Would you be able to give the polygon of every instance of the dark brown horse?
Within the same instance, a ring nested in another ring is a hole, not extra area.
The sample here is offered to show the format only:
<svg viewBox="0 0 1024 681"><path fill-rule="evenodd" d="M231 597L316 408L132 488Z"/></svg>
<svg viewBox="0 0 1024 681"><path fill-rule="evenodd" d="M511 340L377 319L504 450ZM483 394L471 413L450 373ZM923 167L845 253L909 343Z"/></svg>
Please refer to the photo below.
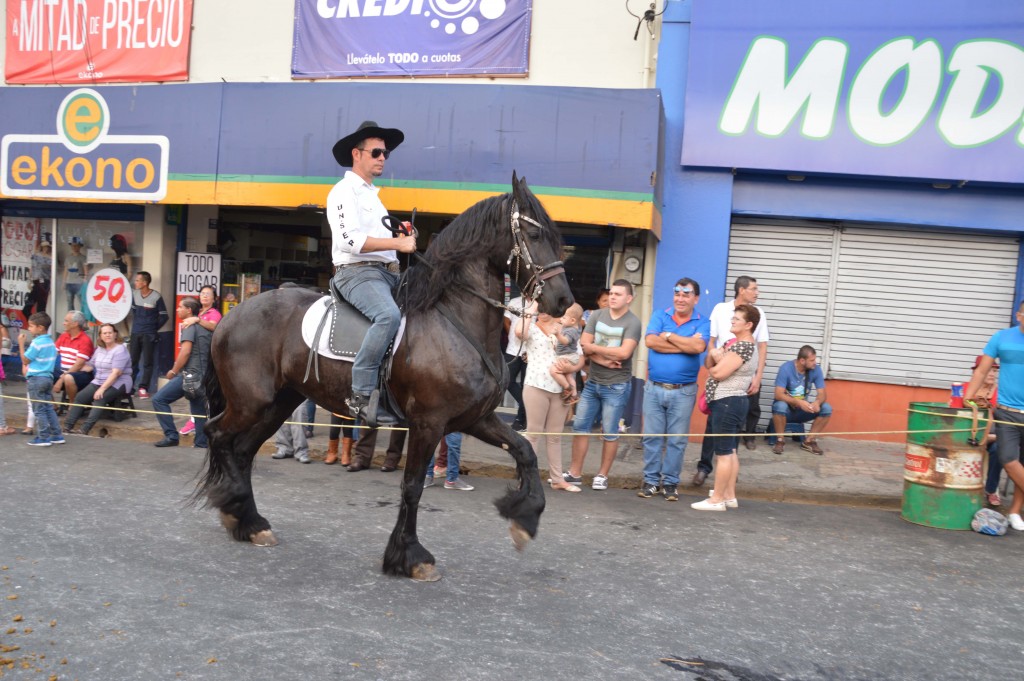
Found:
<svg viewBox="0 0 1024 681"><path fill-rule="evenodd" d="M399 514L383 558L383 572L431 581L440 578L432 556L417 538L417 513L428 461L444 433L460 431L509 451L517 466L517 481L496 504L501 515L510 520L513 541L520 550L536 533L545 501L533 447L494 413L504 394L507 376L500 344L503 311L494 303L503 296L503 275L507 272L527 295L538 298L541 310L559 316L573 301L561 264L562 243L559 231L525 183L513 176L513 192L481 201L461 214L436 238L425 254L426 263L418 263L409 273L406 330L393 362L389 384L406 416L410 432ZM303 288L284 288L259 295L239 305L219 324L212 341L211 366L205 381L211 417L205 428L210 444L205 471L194 498L206 497L208 505L219 509L222 523L235 539L265 546L277 544L269 522L256 511L250 473L257 450L307 397L335 413L347 413L345 402L350 393L351 363L320 358L319 379L305 380L308 350L299 331L303 314L321 295Z"/></svg>

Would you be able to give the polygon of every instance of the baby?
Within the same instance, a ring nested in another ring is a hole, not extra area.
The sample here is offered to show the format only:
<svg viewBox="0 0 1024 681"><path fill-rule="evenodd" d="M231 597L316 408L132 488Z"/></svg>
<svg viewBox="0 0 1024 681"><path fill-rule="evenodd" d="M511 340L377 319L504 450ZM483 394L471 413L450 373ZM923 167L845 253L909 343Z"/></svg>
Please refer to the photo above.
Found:
<svg viewBox="0 0 1024 681"><path fill-rule="evenodd" d="M582 333L578 325L583 312L581 305L573 303L566 311L561 319L554 323L554 332L549 336L555 349L556 359L549 368L549 372L557 383L563 388L562 395L563 403L571 405L579 401L575 378L575 371L563 371L558 360L563 359L573 365L579 363L578 344Z"/></svg>

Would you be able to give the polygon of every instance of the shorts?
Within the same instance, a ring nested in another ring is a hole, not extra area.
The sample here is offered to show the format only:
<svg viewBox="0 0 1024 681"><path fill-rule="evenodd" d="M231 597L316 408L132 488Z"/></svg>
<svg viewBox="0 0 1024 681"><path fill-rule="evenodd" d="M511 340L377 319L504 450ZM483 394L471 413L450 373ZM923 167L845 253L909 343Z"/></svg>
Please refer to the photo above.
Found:
<svg viewBox="0 0 1024 681"><path fill-rule="evenodd" d="M74 380L77 390L81 390L93 380L94 376L94 372L80 371L75 372L70 372L70 374ZM62 373L55 373L54 380L55 382L61 377Z"/></svg>
<svg viewBox="0 0 1024 681"><path fill-rule="evenodd" d="M994 411L994 417L996 421L1013 423L1018 425L1006 425L997 422L994 426L994 431L997 437L996 444L999 460L1003 466L1016 461L1024 463L1024 413L1013 412L997 407Z"/></svg>
<svg viewBox="0 0 1024 681"><path fill-rule="evenodd" d="M631 391L631 382L606 385L597 384L593 381L588 381L580 395L580 400L576 406L577 410L572 429L575 435L588 435L597 417L601 415L601 423L605 441L614 441L618 439L618 425L628 403Z"/></svg>
<svg viewBox="0 0 1024 681"><path fill-rule="evenodd" d="M556 356L556 360L564 359L568 361L574 365L578 363L580 359L579 353L570 353L572 354L558 355Z"/></svg>
<svg viewBox="0 0 1024 681"><path fill-rule="evenodd" d="M715 435L722 435L713 438L713 449L716 456L730 455L736 452L739 442L739 433L743 431L749 404L747 396L733 396L714 400L710 404L711 412L710 417L711 433Z"/></svg>

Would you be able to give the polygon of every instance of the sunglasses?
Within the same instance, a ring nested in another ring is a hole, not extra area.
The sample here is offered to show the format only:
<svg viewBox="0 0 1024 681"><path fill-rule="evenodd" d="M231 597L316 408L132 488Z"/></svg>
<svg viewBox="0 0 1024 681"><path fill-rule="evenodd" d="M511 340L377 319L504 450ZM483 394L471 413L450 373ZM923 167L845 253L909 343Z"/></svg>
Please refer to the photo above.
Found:
<svg viewBox="0 0 1024 681"><path fill-rule="evenodd" d="M364 149L360 149L360 151L369 151L373 159L377 159L383 156L385 160L389 158L391 152L389 150L382 148L375 148L371 150Z"/></svg>
<svg viewBox="0 0 1024 681"><path fill-rule="evenodd" d="M676 286L673 289L675 293L682 293L686 295L694 295L694 289L690 287Z"/></svg>

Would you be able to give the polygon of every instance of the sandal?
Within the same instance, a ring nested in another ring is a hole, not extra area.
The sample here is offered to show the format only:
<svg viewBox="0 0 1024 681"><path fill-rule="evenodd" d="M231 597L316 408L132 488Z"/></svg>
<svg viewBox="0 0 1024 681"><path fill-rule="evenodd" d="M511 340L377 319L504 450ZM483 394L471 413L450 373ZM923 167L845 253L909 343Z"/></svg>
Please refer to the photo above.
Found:
<svg viewBox="0 0 1024 681"><path fill-rule="evenodd" d="M993 507L998 508L1002 506L1002 501L997 491L992 493L987 493L986 495L988 503Z"/></svg>
<svg viewBox="0 0 1024 681"><path fill-rule="evenodd" d="M22 435L33 435L35 431L31 428L24 428L21 432Z"/></svg>
<svg viewBox="0 0 1024 681"><path fill-rule="evenodd" d="M13 428L5 426L6 427L0 428L0 436L12 435L18 432Z"/></svg>
<svg viewBox="0 0 1024 681"><path fill-rule="evenodd" d="M563 396L562 403L567 406L571 406L579 402L580 398L578 393L574 394L570 394L567 396Z"/></svg>
<svg viewBox="0 0 1024 681"><path fill-rule="evenodd" d="M576 493L581 491L580 487L570 483L566 483L561 485L551 485L552 490L562 490L567 492Z"/></svg>

